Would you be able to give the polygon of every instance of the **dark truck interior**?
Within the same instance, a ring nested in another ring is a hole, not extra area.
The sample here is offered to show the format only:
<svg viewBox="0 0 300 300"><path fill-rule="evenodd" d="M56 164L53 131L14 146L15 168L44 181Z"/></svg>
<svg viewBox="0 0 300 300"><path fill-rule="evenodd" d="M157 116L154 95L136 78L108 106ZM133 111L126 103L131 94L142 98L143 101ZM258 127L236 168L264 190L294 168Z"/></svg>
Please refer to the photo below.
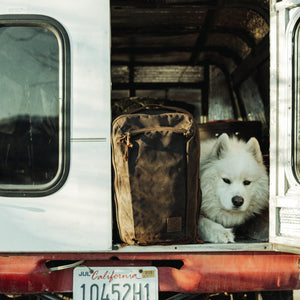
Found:
<svg viewBox="0 0 300 300"><path fill-rule="evenodd" d="M151 103L179 106L192 112L200 127L200 135L202 139L213 136L217 136L224 131L238 136L246 140L255 135L260 142L266 165L268 166L269 132L269 1L261 0L185 0L153 0L123 1L111 0L111 43L112 119L120 114ZM242 227L236 230L242 241L268 241L268 211L261 216Z"/></svg>
<svg viewBox="0 0 300 300"><path fill-rule="evenodd" d="M140 98L149 98L159 101L178 101L193 105L195 117L202 123L209 121L229 119L248 121L258 120L262 123L263 129L267 129L269 88L268 80L269 74L269 1L249 1L245 0L231 1L182 1L172 0L132 1L112 1L111 3L111 32L112 96L113 104L122 100L131 104L141 101Z"/></svg>

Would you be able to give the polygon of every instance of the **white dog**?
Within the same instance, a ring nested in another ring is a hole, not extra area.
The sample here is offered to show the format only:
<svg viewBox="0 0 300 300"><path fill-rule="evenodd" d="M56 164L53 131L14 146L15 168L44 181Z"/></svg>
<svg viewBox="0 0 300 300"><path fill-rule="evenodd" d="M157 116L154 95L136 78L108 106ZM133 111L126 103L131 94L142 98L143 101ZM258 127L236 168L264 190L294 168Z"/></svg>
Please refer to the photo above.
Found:
<svg viewBox="0 0 300 300"><path fill-rule="evenodd" d="M235 237L233 231L233 227L242 224L253 215L261 212L268 204L268 178L266 170L263 164L262 155L259 144L256 138L252 138L246 143L235 138L229 138L227 134L223 134L217 139L209 140L201 143L200 170L200 176L202 195L202 200L201 213L199 223L200 238L204 241L216 243L225 243L234 242Z"/></svg>

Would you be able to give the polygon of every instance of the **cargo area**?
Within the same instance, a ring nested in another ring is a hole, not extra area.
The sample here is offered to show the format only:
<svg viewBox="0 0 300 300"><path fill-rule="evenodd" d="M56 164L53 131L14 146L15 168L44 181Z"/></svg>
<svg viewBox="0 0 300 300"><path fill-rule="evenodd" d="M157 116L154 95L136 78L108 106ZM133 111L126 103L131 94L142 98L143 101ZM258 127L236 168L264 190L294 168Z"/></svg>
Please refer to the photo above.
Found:
<svg viewBox="0 0 300 300"><path fill-rule="evenodd" d="M111 73L112 87L111 98L113 119L122 114L151 103L180 107L191 112L199 125L201 140L217 136L224 132L246 140L253 136L259 140L266 167L269 168L269 5L269 1L249 1L245 0L229 1L197 1L163 0L121 1L111 0ZM236 229L237 243L222 245L222 250L268 250L269 228L268 209L242 226ZM167 246L173 250L196 250L220 250L220 245L206 244ZM117 251L131 251L128 246ZM114 236L114 245L119 243L118 237ZM144 249L137 250L135 246L133 251L148 251Z"/></svg>

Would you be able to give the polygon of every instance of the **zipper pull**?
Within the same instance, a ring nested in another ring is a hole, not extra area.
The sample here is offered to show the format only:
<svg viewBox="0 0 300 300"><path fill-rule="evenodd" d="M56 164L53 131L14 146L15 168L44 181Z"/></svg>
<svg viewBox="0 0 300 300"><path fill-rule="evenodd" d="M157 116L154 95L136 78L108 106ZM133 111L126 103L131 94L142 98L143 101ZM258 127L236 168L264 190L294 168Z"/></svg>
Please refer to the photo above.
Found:
<svg viewBox="0 0 300 300"><path fill-rule="evenodd" d="M133 148L133 145L130 141L130 135L127 131L126 136L126 146L130 148Z"/></svg>
<svg viewBox="0 0 300 300"><path fill-rule="evenodd" d="M123 157L123 159L125 162L128 161L128 156L129 150L127 149L132 148L133 148L133 144L130 141L130 134L127 132L125 137L122 137L121 141L122 140L124 141L125 139L125 144L124 142L122 143L126 145L125 153Z"/></svg>

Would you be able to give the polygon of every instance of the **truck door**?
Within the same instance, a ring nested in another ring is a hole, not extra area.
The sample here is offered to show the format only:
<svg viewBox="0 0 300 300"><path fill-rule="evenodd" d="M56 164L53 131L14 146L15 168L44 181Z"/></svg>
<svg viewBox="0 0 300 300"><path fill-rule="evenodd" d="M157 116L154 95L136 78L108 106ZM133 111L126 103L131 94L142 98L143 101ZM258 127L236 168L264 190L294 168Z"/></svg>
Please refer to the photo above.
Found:
<svg viewBox="0 0 300 300"><path fill-rule="evenodd" d="M300 88L300 1L272 1L270 9L271 18L270 33L270 54L271 58L270 77L270 182L270 242L274 244L274 249L282 251L295 252L300 252Z"/></svg>
<svg viewBox="0 0 300 300"><path fill-rule="evenodd" d="M89 1L72 5L72 14L69 14L70 2L63 4L58 1L44 1L42 6L39 1L15 0L0 3L0 211L1 237L0 252L65 252L110 250L112 246L111 195L110 118L109 1Z"/></svg>

